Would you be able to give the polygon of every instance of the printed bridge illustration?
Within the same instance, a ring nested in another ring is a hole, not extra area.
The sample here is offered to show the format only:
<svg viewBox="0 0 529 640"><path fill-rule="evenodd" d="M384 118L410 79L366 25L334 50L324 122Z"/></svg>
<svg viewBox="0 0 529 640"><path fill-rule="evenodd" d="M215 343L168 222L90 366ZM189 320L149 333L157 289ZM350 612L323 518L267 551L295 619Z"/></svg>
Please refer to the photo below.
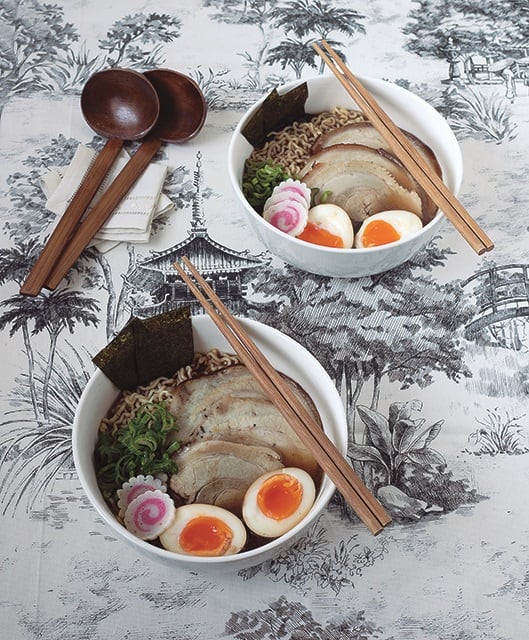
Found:
<svg viewBox="0 0 529 640"><path fill-rule="evenodd" d="M466 327L466 337L470 339L476 337L483 329L490 329L492 334L497 338L497 332L494 328L507 322L529 316L529 264L510 264L485 269L473 275L462 283L463 287L472 286L478 307L478 311L475 317ZM515 343L510 348L521 348Z"/></svg>

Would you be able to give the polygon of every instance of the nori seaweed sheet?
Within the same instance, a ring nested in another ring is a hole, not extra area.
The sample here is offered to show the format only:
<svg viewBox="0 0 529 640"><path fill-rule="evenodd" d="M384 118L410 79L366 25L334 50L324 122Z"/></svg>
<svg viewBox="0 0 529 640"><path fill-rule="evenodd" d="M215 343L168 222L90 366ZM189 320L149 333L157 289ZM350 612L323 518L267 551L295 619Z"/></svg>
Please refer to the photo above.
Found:
<svg viewBox="0 0 529 640"><path fill-rule="evenodd" d="M133 318L112 341L93 358L94 364L121 390L134 388L161 376L171 376L180 368L190 363L194 356L194 348L191 316L189 307L183 307L146 319Z"/></svg>
<svg viewBox="0 0 529 640"><path fill-rule="evenodd" d="M308 88L306 82L282 95L275 89L267 96L259 108L255 112L241 132L251 145L257 148L261 147L270 133L288 126L297 120L305 119L305 103L308 97Z"/></svg>
<svg viewBox="0 0 529 640"><path fill-rule="evenodd" d="M120 389L128 389L133 388L136 384L137 377L136 370L136 360L133 329L130 321L115 338L92 359L95 365L102 370L105 375Z"/></svg>

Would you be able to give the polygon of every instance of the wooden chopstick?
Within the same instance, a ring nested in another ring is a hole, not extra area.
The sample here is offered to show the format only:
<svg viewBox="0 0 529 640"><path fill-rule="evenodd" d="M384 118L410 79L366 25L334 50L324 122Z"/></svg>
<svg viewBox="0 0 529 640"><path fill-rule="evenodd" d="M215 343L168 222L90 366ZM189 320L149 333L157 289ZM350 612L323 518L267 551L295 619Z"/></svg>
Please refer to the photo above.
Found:
<svg viewBox="0 0 529 640"><path fill-rule="evenodd" d="M442 180L432 169L369 92L347 67L341 59L324 39L322 43L330 57L316 44L312 45L339 81L377 130L391 146L393 152L435 203L439 207L461 235L479 255L495 247L491 240L447 187Z"/></svg>
<svg viewBox="0 0 529 640"><path fill-rule="evenodd" d="M95 235L112 214L116 208L148 165L163 143L159 138L150 136L144 139L139 147L109 186L95 205L77 227L64 247L62 252L47 275L44 285L47 289L54 290L58 285L86 248Z"/></svg>
<svg viewBox="0 0 529 640"><path fill-rule="evenodd" d="M123 139L109 138L105 144L104 148L98 155L79 186L70 203L46 242L41 252L20 289L20 294L34 296L39 294L47 279L72 237L83 215L109 171L124 143Z"/></svg>
<svg viewBox="0 0 529 640"><path fill-rule="evenodd" d="M193 277L192 279L180 264L175 263L174 267L221 332L259 383L280 412L314 456L318 463L362 521L375 536L392 520L382 506L369 491L339 451L299 400L291 391L281 376L273 367L235 318L205 281L187 257L183 257L182 262Z"/></svg>

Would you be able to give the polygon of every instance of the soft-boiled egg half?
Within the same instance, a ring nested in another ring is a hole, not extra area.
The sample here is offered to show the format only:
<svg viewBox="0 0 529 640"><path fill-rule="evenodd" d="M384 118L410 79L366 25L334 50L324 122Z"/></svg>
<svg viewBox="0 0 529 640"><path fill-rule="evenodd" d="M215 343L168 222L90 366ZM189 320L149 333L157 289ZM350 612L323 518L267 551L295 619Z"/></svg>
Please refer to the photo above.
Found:
<svg viewBox="0 0 529 640"><path fill-rule="evenodd" d="M414 235L422 229L423 225L421 219L416 215L408 211L402 210L393 210L389 211L385 211L374 214L367 218L362 224L356 235L354 245L358 248L365 248L376 247L391 243Z"/></svg>
<svg viewBox="0 0 529 640"><path fill-rule="evenodd" d="M305 241L324 246L339 248L351 248L353 244L354 233L351 220L345 210L334 204L327 203L317 205L309 209L308 214L308 220L304 229L297 237Z"/></svg>
<svg viewBox="0 0 529 640"><path fill-rule="evenodd" d="M249 529L259 536L270 538L279 537L288 531L301 521L310 510L315 500L315 485L312 476L302 469L294 467L289 467L266 473L254 481L246 491L243 502L242 513L244 521Z"/></svg>
<svg viewBox="0 0 529 640"><path fill-rule="evenodd" d="M218 506L194 503L178 507L172 524L160 536L160 542L165 549L173 552L198 556L224 556L238 553L246 544L247 534L245 526L239 518L229 511Z"/></svg>

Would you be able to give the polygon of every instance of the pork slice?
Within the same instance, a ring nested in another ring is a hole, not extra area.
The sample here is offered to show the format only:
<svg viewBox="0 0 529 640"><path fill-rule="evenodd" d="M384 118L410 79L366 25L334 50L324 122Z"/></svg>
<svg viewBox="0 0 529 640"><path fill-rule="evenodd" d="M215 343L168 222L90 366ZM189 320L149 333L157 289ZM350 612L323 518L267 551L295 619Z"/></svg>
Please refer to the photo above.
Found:
<svg viewBox="0 0 529 640"><path fill-rule="evenodd" d="M284 466L279 454L269 447L257 446L218 440L209 440L192 444L174 456L179 470L170 478L170 488L186 502L197 502L199 497L201 502L208 501L212 504L226 503L235 504L237 513L240 509L242 502L237 505L237 495L241 499L251 483L263 474Z"/></svg>
<svg viewBox="0 0 529 640"><path fill-rule="evenodd" d="M184 382L176 386L171 390L168 405L170 412L176 417L178 426L177 438L184 445L194 439L203 419L208 413L210 407L229 394L249 397L262 398L267 396L245 366L241 365L234 365L211 375L198 377Z"/></svg>
<svg viewBox="0 0 529 640"><path fill-rule="evenodd" d="M267 399L246 398L229 396L210 409L209 415L203 421L199 438L205 440L215 439L254 445L271 447L280 454L285 466L301 467L314 477L318 475L319 467L313 456L273 404ZM318 420L317 415L312 411L313 416Z"/></svg>
<svg viewBox="0 0 529 640"><path fill-rule="evenodd" d="M417 193L421 201L421 216L426 224L433 218L438 210L437 206L393 153L385 149L379 148L374 148L361 144L347 143L342 143L325 146L316 153L311 156L300 174L301 181L304 177L315 165L329 163L336 165L351 163L353 161L361 163L366 167L368 162L388 172L395 181L406 191Z"/></svg>
<svg viewBox="0 0 529 640"><path fill-rule="evenodd" d="M384 149L385 151L392 152L391 146L370 122L355 122L334 129L328 132L321 134L316 140L311 151L312 154L318 153L322 148L338 144L360 144L369 146L375 149ZM431 148L413 134L407 131L401 129L425 160L440 177L442 176L442 170L434 153Z"/></svg>
<svg viewBox="0 0 529 640"><path fill-rule="evenodd" d="M409 191L414 190L416 186L416 182L410 174L402 165L393 154L381 149L376 149L360 144L343 143L327 146L321 149L318 153L311 155L307 163L300 173L300 180L317 164L325 163L342 164L352 161L357 161L376 164L388 171L397 182L404 188Z"/></svg>
<svg viewBox="0 0 529 640"><path fill-rule="evenodd" d="M178 427L176 435L181 444L185 445L200 437L205 420L215 411L223 411L226 406L238 399L244 399L258 403L264 402L272 404L268 397L256 379L244 365L236 365L214 374L201 377L187 381L175 387L170 393L168 404L169 409L176 418ZM312 400L297 383L288 377L284 376L287 383L307 409L312 413L319 424L321 424L318 413Z"/></svg>
<svg viewBox="0 0 529 640"><path fill-rule="evenodd" d="M335 163L329 162L315 164L305 176L304 181L309 188L316 188L323 192L328 192L328 202L338 205L347 212L353 223L360 223L375 213L394 209L411 211L422 219L422 201L417 192L404 189L385 168L376 163L356 160Z"/></svg>
<svg viewBox="0 0 529 640"><path fill-rule="evenodd" d="M241 485L241 483L238 479L230 478L218 478L200 488L195 495L195 502L202 504L210 504L225 508L241 518L242 512L242 505L246 489L245 485Z"/></svg>
<svg viewBox="0 0 529 640"><path fill-rule="evenodd" d="M175 435L183 447L180 451L193 450L194 444L203 441L220 441L248 446L271 448L280 456L285 466L296 466L304 469L316 479L320 476L320 469L313 456L262 389L257 381L247 368L238 364L221 372L182 383L173 390L169 408L176 417L178 428ZM318 424L322 427L317 409L309 395L291 378L284 376L286 382Z"/></svg>

